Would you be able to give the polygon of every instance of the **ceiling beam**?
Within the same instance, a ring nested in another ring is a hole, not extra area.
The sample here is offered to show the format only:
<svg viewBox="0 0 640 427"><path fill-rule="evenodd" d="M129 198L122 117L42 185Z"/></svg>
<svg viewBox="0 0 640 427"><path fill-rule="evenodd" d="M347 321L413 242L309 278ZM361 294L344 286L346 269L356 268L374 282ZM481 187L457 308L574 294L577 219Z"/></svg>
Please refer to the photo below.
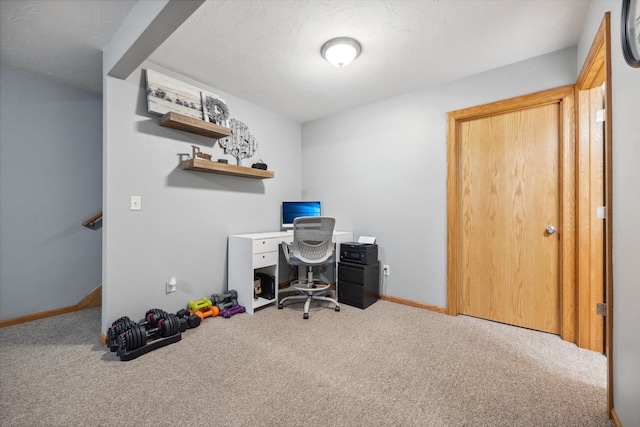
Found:
<svg viewBox="0 0 640 427"><path fill-rule="evenodd" d="M136 69L182 24L203 4L205 0L156 0L154 1L139 1L131 10L103 52L103 72L110 76L125 79Z"/></svg>

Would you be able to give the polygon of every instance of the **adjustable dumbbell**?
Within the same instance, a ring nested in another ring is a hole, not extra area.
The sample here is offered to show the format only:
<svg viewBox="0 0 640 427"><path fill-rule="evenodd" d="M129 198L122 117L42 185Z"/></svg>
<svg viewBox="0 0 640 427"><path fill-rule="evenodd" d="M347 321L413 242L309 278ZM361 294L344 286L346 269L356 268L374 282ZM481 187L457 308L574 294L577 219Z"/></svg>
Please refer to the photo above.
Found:
<svg viewBox="0 0 640 427"><path fill-rule="evenodd" d="M151 309L146 312L145 319L141 320L138 324L130 319L128 316L124 316L116 320L108 330L108 344L111 351L116 351L119 345L118 342L118 336L130 329L137 324L143 328L151 324L155 325L158 319L166 314L162 309Z"/></svg>
<svg viewBox="0 0 640 427"><path fill-rule="evenodd" d="M139 325L147 328L155 326L160 318L165 317L168 313L161 309L149 309L146 314L145 319L140 321ZM178 328L180 332L185 332L188 327L187 320L179 318L178 323Z"/></svg>
<svg viewBox="0 0 640 427"><path fill-rule="evenodd" d="M145 327L140 325L135 325L118 336L118 345L120 349L132 351L145 346L149 338L156 338L173 336L179 333L179 320L176 315L169 313L165 313L165 316L157 318L155 327L145 329Z"/></svg>
<svg viewBox="0 0 640 427"><path fill-rule="evenodd" d="M155 308L154 308L147 311L144 319L140 320L138 323L139 326L147 328L152 328L156 327L159 319L164 317L168 314L164 310Z"/></svg>
<svg viewBox="0 0 640 427"><path fill-rule="evenodd" d="M123 316L112 323L112 326L108 330L107 334L109 343L110 350L115 352L118 346L117 341L117 337L121 334L135 325L137 323L132 321L128 316Z"/></svg>

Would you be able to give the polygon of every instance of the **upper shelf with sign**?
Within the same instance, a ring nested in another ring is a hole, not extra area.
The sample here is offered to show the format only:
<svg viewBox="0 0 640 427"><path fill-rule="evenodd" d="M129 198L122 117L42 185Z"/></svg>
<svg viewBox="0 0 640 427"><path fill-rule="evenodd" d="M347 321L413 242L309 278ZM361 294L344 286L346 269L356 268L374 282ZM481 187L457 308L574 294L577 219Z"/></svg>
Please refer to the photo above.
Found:
<svg viewBox="0 0 640 427"><path fill-rule="evenodd" d="M180 130L204 136L215 139L223 138L231 135L231 129L226 127L221 126L174 112L168 112L159 119L159 124L162 126Z"/></svg>

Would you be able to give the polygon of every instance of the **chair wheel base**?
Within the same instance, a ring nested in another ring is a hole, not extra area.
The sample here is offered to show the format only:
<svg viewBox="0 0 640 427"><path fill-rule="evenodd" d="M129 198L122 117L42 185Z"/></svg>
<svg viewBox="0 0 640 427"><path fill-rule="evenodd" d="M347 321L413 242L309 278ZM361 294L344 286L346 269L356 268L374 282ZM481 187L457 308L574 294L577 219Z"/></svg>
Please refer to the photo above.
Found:
<svg viewBox="0 0 640 427"><path fill-rule="evenodd" d="M309 318L309 314L308 313L304 313L303 315L303 319L307 319Z"/></svg>
<svg viewBox="0 0 640 427"><path fill-rule="evenodd" d="M277 307L279 309L283 309L283 307L284 307L282 303L279 303Z"/></svg>
<svg viewBox="0 0 640 427"><path fill-rule="evenodd" d="M340 306L335 306L334 310L337 312L341 311L340 310Z"/></svg>

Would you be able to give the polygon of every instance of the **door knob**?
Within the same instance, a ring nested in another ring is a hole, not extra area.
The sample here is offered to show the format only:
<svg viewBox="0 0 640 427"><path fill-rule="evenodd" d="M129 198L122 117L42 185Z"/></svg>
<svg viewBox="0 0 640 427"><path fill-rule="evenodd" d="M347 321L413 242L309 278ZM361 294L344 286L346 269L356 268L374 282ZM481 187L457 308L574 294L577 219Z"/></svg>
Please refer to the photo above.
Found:
<svg viewBox="0 0 640 427"><path fill-rule="evenodd" d="M545 232L550 235L554 234L556 232L556 228L553 226L548 226L545 228Z"/></svg>

